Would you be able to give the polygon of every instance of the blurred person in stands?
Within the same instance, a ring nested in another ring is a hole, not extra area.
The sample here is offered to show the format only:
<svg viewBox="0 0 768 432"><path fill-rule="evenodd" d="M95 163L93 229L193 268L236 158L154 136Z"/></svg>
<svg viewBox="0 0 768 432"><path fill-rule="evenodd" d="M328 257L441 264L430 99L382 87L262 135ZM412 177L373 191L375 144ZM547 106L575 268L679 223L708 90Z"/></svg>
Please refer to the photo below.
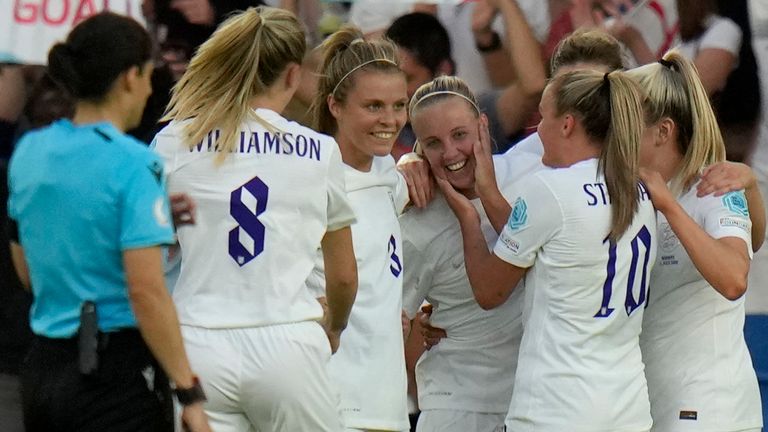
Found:
<svg viewBox="0 0 768 432"><path fill-rule="evenodd" d="M494 0L489 2L503 17L507 31L504 44L495 39L486 47L488 51L508 49L517 78L503 89L477 94L480 110L489 117L492 138L496 146L496 152L501 153L510 147L513 137L524 129L539 100L546 81L545 69L537 42L519 6L512 0ZM456 72L447 31L434 16L423 13L411 13L398 18L384 34L398 45L401 67L406 75L409 97L421 85L440 75L450 75ZM397 156L412 150L415 139L411 127L407 125L399 137L393 154Z"/></svg>

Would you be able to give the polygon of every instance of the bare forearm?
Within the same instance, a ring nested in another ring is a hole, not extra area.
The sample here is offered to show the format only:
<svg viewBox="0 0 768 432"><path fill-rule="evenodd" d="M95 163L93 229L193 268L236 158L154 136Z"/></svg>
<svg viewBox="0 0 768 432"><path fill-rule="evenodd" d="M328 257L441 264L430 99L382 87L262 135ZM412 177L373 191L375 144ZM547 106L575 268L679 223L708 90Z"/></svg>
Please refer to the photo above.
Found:
<svg viewBox="0 0 768 432"><path fill-rule="evenodd" d="M757 252L760 248L765 240L766 228L766 222L765 207L762 195L756 183L754 185L744 190L748 202L748 206L752 223L752 246L753 252Z"/></svg>
<svg viewBox="0 0 768 432"><path fill-rule="evenodd" d="M480 195L481 202L491 224L496 232L500 234L504 226L508 221L511 211L511 207L508 202L496 188L494 191L481 192Z"/></svg>
<svg viewBox="0 0 768 432"><path fill-rule="evenodd" d="M629 40L626 44L638 64L642 65L654 62L656 60L656 56L650 49L641 34L639 32Z"/></svg>
<svg viewBox="0 0 768 432"><path fill-rule="evenodd" d="M131 301L141 334L150 349L162 367L178 387L188 388L193 385L193 375L185 352L182 338L179 327L179 322L173 302L163 287L157 291L131 295Z"/></svg>
<svg viewBox="0 0 768 432"><path fill-rule="evenodd" d="M546 83L546 75L539 42L536 39L522 11L516 1L504 1L499 4L501 12L504 18L506 31L506 44L509 48L513 68L524 94L536 97L540 95Z"/></svg>
<svg viewBox="0 0 768 432"><path fill-rule="evenodd" d="M725 297L732 300L741 296L746 288L746 281L749 268L749 260L746 254L746 250L741 253L728 239L714 239L697 224L676 201L673 206L663 212L668 222L688 254L696 268L713 288L719 292Z"/></svg>

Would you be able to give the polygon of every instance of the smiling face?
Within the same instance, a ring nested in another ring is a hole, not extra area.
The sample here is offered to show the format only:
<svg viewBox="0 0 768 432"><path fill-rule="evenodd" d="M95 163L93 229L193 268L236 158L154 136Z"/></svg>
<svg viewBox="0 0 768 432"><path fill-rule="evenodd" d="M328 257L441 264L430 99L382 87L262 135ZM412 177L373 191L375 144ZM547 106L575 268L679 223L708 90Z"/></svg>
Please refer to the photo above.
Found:
<svg viewBox="0 0 768 432"><path fill-rule="evenodd" d="M465 101L458 97L450 96L436 102L416 109L411 120L411 124L422 150L430 165L434 174L439 176L442 169L447 179L455 189L471 199L476 196L474 188L475 178L474 174L475 162L473 155L473 147L478 138L479 117L475 110Z"/></svg>
<svg viewBox="0 0 768 432"><path fill-rule="evenodd" d="M340 102L331 97L328 102L330 110L338 125L335 138L339 144L344 162L361 171L369 171L374 156L385 156L389 154L400 131L407 120L407 103L406 80L401 72L363 71L354 72L354 83L348 92L344 101Z"/></svg>

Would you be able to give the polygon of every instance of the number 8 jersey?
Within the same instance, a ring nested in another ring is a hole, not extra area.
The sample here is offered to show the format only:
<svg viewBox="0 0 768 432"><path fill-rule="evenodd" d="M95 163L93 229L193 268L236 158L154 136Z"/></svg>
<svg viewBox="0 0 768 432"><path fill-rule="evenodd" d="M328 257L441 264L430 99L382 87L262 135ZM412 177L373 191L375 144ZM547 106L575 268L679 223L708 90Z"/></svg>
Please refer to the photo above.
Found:
<svg viewBox="0 0 768 432"><path fill-rule="evenodd" d="M273 111L258 108L253 112L261 121L250 119L241 126L234 150L219 162L220 151L215 140L219 133L216 129L200 142L191 147L182 141L184 122L172 122L157 135L153 144L166 163L169 193L186 192L196 203L196 223L178 228L178 236L183 255L181 272L173 294L181 324L210 328L229 328L252 327L319 319L323 310L306 288L305 281L312 271L316 252L325 233L348 226L355 220L347 199L341 158L337 143L332 138L285 119Z"/></svg>
<svg viewBox="0 0 768 432"><path fill-rule="evenodd" d="M607 240L612 218L610 198L596 159L578 162L569 168L542 170L514 186L519 191L511 201L513 210L493 251L501 259L522 268L529 268L525 280L526 298L523 316L524 328L512 398L506 422L508 430L518 432L631 432L648 431L651 426L650 406L639 343L643 312L648 293L648 280L656 251L656 220L650 198L641 185L639 208L626 232L617 241Z"/></svg>

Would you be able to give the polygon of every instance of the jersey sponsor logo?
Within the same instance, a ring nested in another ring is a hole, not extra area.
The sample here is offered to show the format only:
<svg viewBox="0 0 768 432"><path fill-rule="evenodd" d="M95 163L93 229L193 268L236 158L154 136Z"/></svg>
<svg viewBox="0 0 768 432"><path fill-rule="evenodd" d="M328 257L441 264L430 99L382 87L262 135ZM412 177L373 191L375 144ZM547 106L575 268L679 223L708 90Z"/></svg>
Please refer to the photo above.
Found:
<svg viewBox="0 0 768 432"><path fill-rule="evenodd" d="M507 224L511 231L515 231L523 227L527 224L527 204L523 198L518 197L515 202Z"/></svg>
<svg viewBox="0 0 768 432"><path fill-rule="evenodd" d="M661 223L659 229L659 233L661 237L661 249L666 252L670 252L676 248L679 244L679 240L671 227L668 223Z"/></svg>
<svg viewBox="0 0 768 432"><path fill-rule="evenodd" d="M683 410L682 409L679 413L679 419L682 420L697 420L697 411Z"/></svg>
<svg viewBox="0 0 768 432"><path fill-rule="evenodd" d="M153 206L153 214L156 221L158 225L164 227L169 225L169 218L168 218L165 204L165 200L161 197L156 199L156 200Z"/></svg>
<svg viewBox="0 0 768 432"><path fill-rule="evenodd" d="M722 199L724 206L734 213L741 216L748 217L749 213L747 202L745 196L742 192L739 191L735 192L730 192L723 196Z"/></svg>
<svg viewBox="0 0 768 432"><path fill-rule="evenodd" d="M502 232L502 234L499 239L500 239L505 246L512 252L516 254L519 252L520 247L520 243L517 241L511 238L504 232Z"/></svg>
<svg viewBox="0 0 768 432"><path fill-rule="evenodd" d="M736 227L748 232L752 232L751 231L750 223L748 221L731 217L723 217L719 219L719 225L722 227Z"/></svg>

